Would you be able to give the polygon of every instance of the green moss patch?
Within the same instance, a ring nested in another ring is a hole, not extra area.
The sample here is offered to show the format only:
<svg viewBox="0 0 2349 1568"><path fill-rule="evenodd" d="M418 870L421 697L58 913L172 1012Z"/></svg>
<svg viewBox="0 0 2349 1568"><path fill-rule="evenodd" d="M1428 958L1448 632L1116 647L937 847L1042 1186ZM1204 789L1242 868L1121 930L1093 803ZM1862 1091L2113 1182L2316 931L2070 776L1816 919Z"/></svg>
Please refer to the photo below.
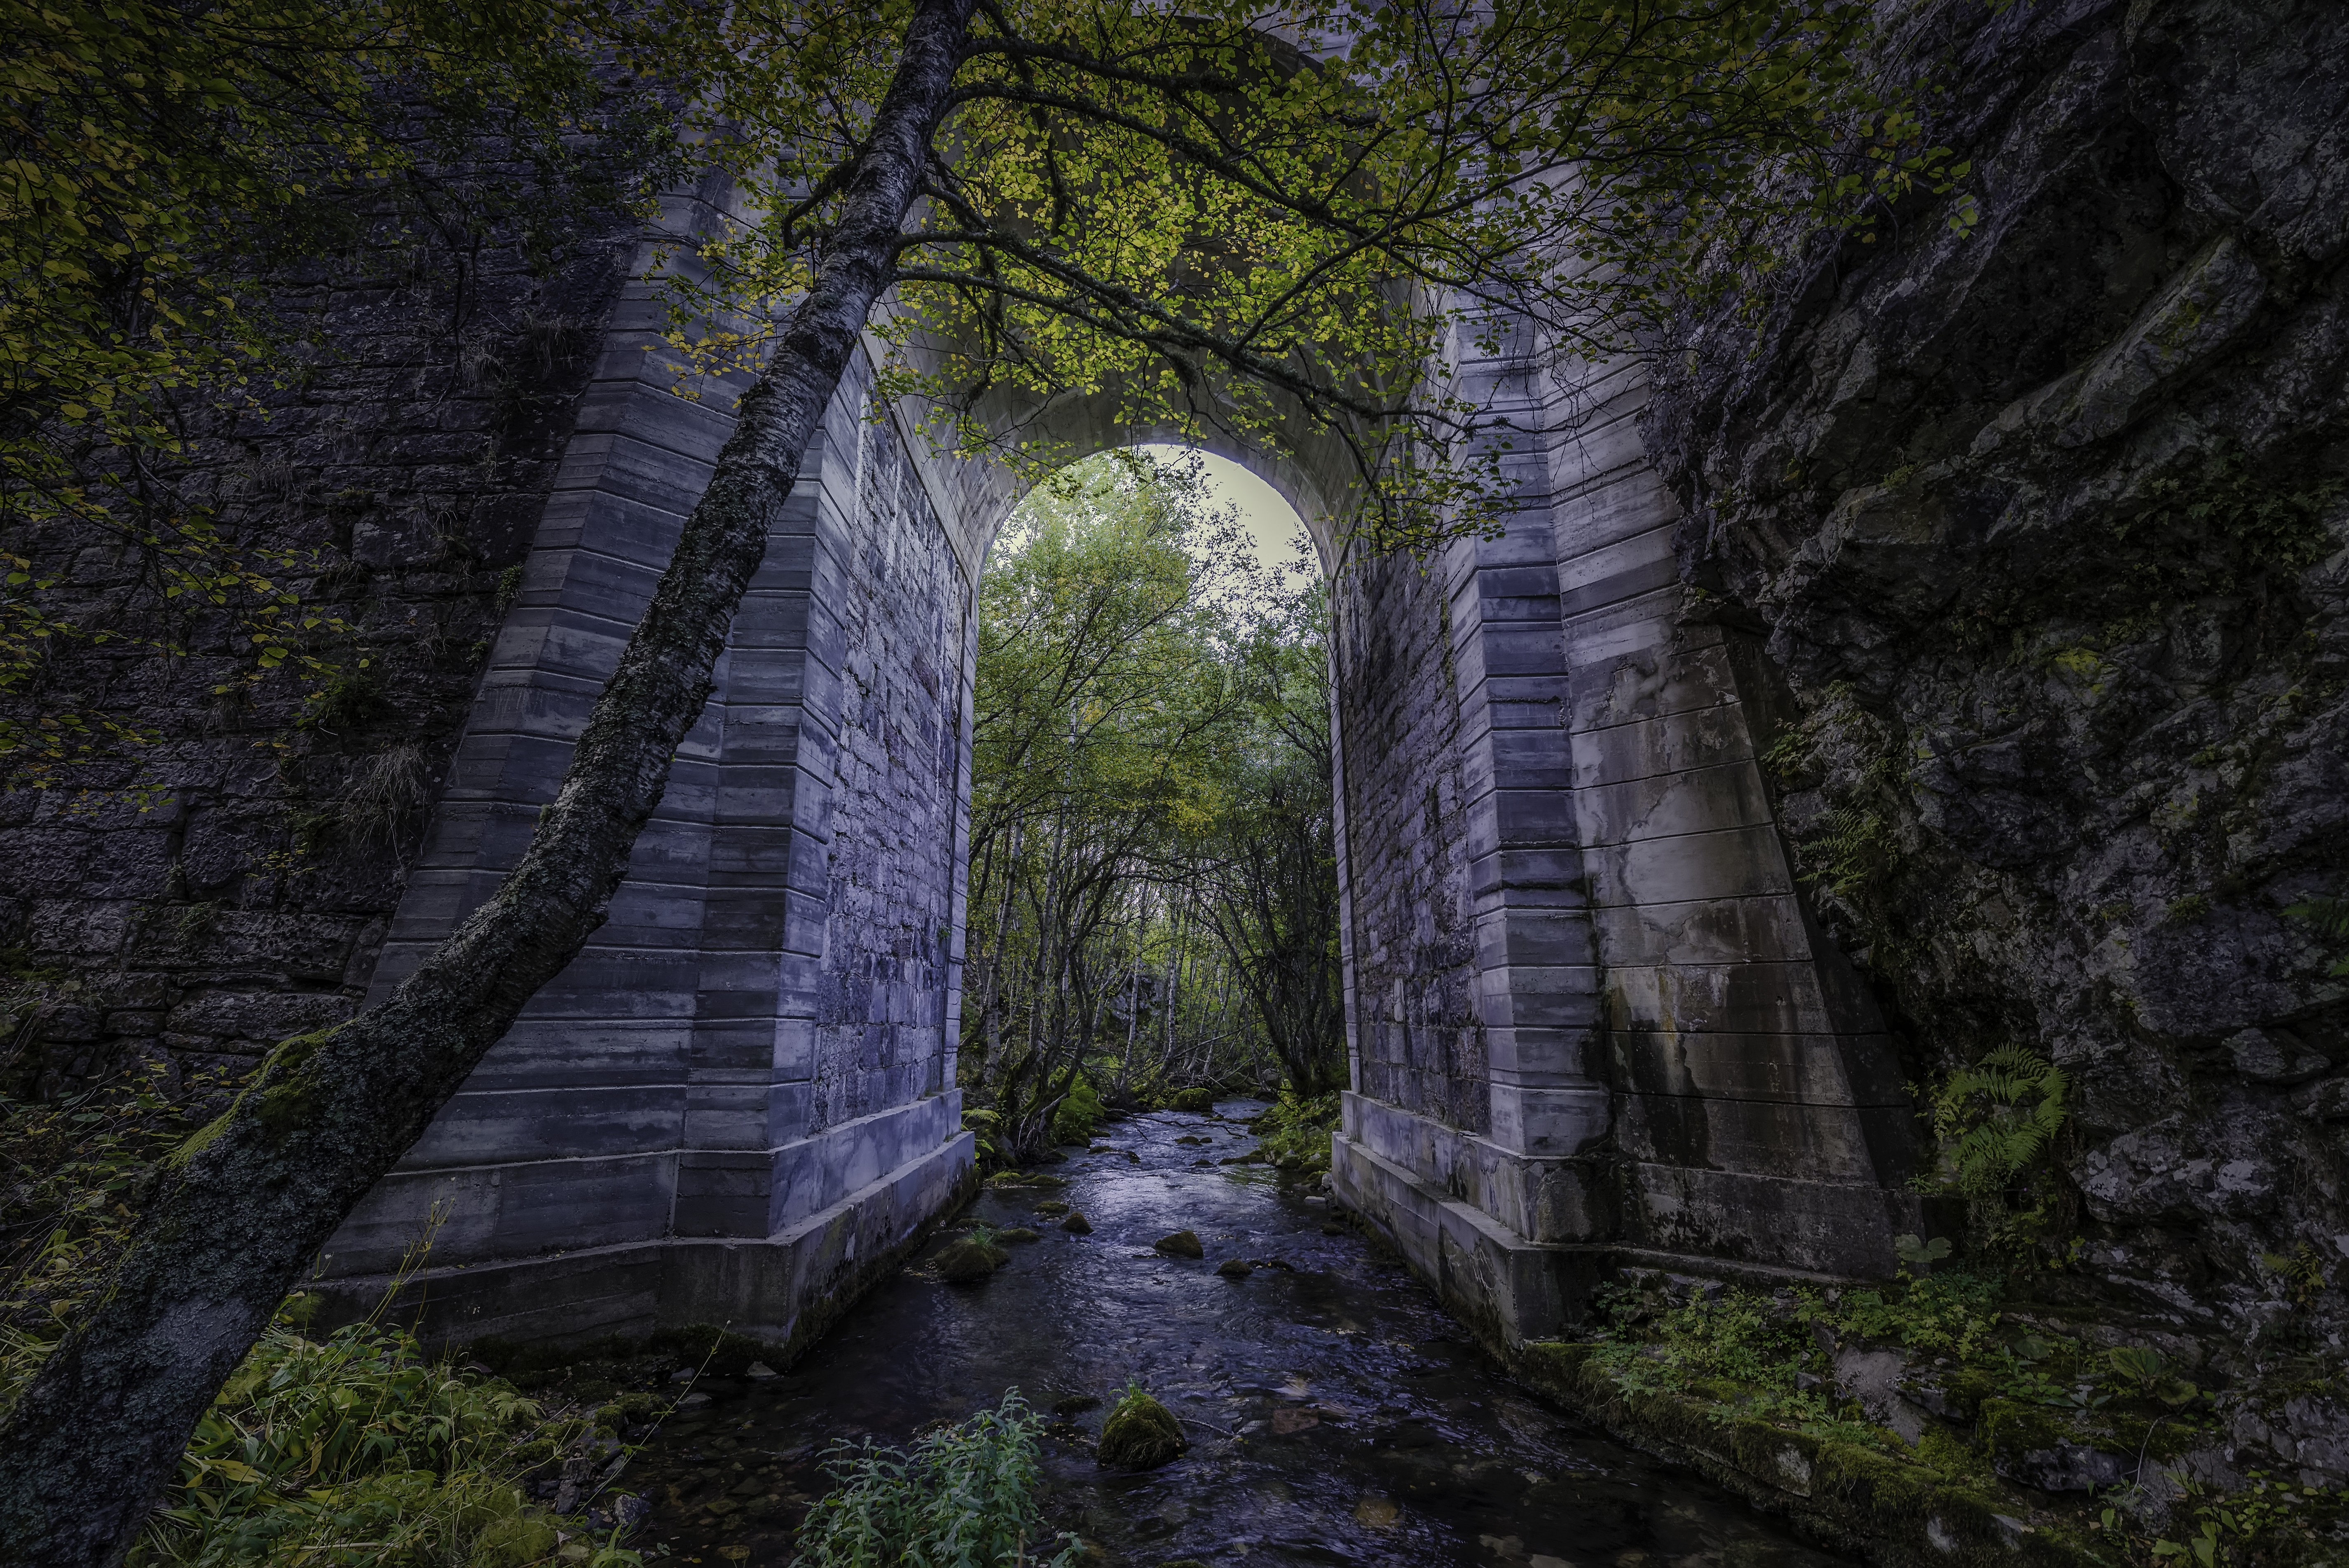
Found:
<svg viewBox="0 0 2349 1568"><path fill-rule="evenodd" d="M1186 1446L1178 1420L1159 1402L1138 1387L1129 1387L1106 1418L1095 1454L1100 1464L1138 1470L1154 1468L1172 1461Z"/></svg>

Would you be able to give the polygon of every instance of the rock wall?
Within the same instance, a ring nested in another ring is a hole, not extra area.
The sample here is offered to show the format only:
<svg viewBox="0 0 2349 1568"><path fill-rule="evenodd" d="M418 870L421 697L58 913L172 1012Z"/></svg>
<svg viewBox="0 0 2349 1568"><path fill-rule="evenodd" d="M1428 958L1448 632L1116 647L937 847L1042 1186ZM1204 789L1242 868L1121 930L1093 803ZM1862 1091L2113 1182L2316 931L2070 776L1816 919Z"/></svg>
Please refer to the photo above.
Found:
<svg viewBox="0 0 2349 1568"><path fill-rule="evenodd" d="M60 788L0 794L0 943L14 967L51 977L51 995L2 1065L16 1093L68 1094L143 1057L171 1074L243 1070L279 1038L346 1017L367 987L436 794L568 442L602 331L639 243L634 220L577 208L564 234L531 233L465 207L466 186L450 181L445 229L411 213L378 213L347 248L285 276L274 301L307 362L288 386L199 428L193 466L164 479L178 503L214 512L232 540L258 534L300 552L291 585L354 630L326 646L342 672L325 684L288 668L253 686L243 634L222 619L185 615L142 586L140 556L119 540L95 532L8 541L82 595L69 614L92 624L183 639L186 656L159 658L134 641L57 645L40 679L160 741Z"/></svg>
<svg viewBox="0 0 2349 1568"><path fill-rule="evenodd" d="M1937 136L1971 155L1980 228L1951 233L1945 207L1919 201L1877 245L1816 246L1789 274L1758 337L1729 321L1694 323L1647 418L1651 449L1685 507L1676 552L1693 605L1758 637L1794 702L1770 754L1772 795L1821 923L1862 966L1926 1084L2002 1045L2041 1053L2070 1075L2046 1245L2083 1239L2047 1289L2199 1331L2287 1333L2338 1347L2342 1291L2308 1292L2306 1266L2337 1276L2349 1249L2349 985L2304 902L2349 892L2349 15L2333 4L2068 3L1988 9L1961 3L1929 9L1914 40L1952 87ZM2002 1205L1974 1205L1978 1245Z"/></svg>
<svg viewBox="0 0 2349 1568"><path fill-rule="evenodd" d="M1450 635L1450 583L1409 562L1379 562L1340 581L1335 663L1340 672L1336 724L1347 758L1346 857L1351 875L1355 1089L1371 1099L1476 1133L1490 1130L1490 1102L1485 1031L1475 1007L1475 915L1466 842L1468 796L1460 747L1462 695Z"/></svg>
<svg viewBox="0 0 2349 1568"><path fill-rule="evenodd" d="M967 572L890 422L868 419L858 431L853 491L857 514L846 531L837 612L843 644L826 938L815 1016L812 1131L951 1087L958 1031L948 1018L960 987L949 975L962 882L955 846L967 761L964 706L974 599Z"/></svg>

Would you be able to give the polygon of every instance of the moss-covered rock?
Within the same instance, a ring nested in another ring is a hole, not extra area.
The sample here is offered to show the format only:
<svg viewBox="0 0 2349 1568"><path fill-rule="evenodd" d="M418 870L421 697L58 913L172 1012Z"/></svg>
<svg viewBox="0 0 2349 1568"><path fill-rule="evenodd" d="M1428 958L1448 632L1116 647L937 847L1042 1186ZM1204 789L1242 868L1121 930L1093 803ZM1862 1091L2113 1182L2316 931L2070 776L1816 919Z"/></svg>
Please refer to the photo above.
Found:
<svg viewBox="0 0 2349 1568"><path fill-rule="evenodd" d="M999 1245L965 1235L948 1243L936 1255L935 1262L939 1276L951 1283L971 1283L986 1278L1009 1260L1010 1254Z"/></svg>
<svg viewBox="0 0 2349 1568"><path fill-rule="evenodd" d="M1164 1255L1197 1259L1204 1257L1204 1250L1201 1243L1195 1232L1186 1229L1161 1237L1153 1243L1154 1250Z"/></svg>
<svg viewBox="0 0 2349 1568"><path fill-rule="evenodd" d="M1080 1210L1071 1209L1061 1223L1061 1229L1074 1234L1090 1234L1092 1228L1086 1215Z"/></svg>
<svg viewBox="0 0 2349 1568"><path fill-rule="evenodd" d="M1038 1231L1026 1227L1011 1227L997 1233L996 1240L999 1244L1009 1245L1031 1243L1041 1240Z"/></svg>
<svg viewBox="0 0 2349 1568"><path fill-rule="evenodd" d="M1122 1398L1105 1420L1095 1455L1102 1465L1139 1470L1162 1466L1178 1456L1186 1446L1178 1420L1159 1402L1145 1393L1133 1390Z"/></svg>
<svg viewBox="0 0 2349 1568"><path fill-rule="evenodd" d="M1205 1113L1213 1111L1216 1099L1215 1091L1209 1088L1195 1088L1177 1091L1168 1101L1169 1109L1184 1112Z"/></svg>

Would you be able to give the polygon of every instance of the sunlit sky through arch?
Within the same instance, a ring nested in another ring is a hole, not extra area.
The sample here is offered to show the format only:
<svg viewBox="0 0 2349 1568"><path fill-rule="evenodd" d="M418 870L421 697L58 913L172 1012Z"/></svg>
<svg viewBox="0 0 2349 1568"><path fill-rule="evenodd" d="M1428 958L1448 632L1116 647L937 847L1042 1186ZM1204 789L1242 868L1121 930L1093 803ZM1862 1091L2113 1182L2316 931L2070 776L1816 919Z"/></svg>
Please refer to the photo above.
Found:
<svg viewBox="0 0 2349 1568"><path fill-rule="evenodd" d="M1278 570L1301 558L1314 565L1298 513L1271 484L1234 460L1199 451L1207 490L1216 504L1234 507L1253 542L1259 567ZM1138 449L1156 458L1179 461L1187 455L1187 449L1173 444L1144 444Z"/></svg>

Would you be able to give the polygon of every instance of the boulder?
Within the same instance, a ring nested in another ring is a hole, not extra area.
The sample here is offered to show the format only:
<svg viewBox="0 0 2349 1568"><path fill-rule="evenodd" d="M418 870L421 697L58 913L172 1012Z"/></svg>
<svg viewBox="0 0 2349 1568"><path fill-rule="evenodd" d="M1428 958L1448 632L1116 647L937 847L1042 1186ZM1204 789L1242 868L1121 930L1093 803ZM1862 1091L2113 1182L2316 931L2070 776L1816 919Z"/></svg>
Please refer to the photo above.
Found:
<svg viewBox="0 0 2349 1568"><path fill-rule="evenodd" d="M1013 1227L997 1233L996 1239L998 1243L1006 1245L1031 1243L1040 1240L1040 1233L1026 1227Z"/></svg>
<svg viewBox="0 0 2349 1568"><path fill-rule="evenodd" d="M1253 1265L1244 1260L1234 1258L1224 1261L1216 1271L1219 1276L1238 1280L1246 1280L1254 1271Z"/></svg>
<svg viewBox="0 0 2349 1568"><path fill-rule="evenodd" d="M1138 1470L1154 1468L1175 1459L1186 1446L1178 1421L1158 1400L1136 1390L1123 1398L1106 1418L1096 1451L1097 1461L1102 1465Z"/></svg>
<svg viewBox="0 0 2349 1568"><path fill-rule="evenodd" d="M1195 1088L1178 1091L1168 1101L1169 1108L1177 1111L1198 1113L1212 1112L1216 1099L1215 1091L1208 1088Z"/></svg>
<svg viewBox="0 0 2349 1568"><path fill-rule="evenodd" d="M1082 1211L1071 1209L1061 1223L1061 1228L1073 1234L1089 1234L1093 1230Z"/></svg>
<svg viewBox="0 0 2349 1568"><path fill-rule="evenodd" d="M1153 1243L1154 1250L1164 1255L1198 1259L1204 1256L1203 1247L1195 1231L1182 1230L1160 1238Z"/></svg>
<svg viewBox="0 0 2349 1568"><path fill-rule="evenodd" d="M1009 1254L1002 1248L965 1235L950 1243L936 1254L936 1264L940 1277L951 1283L969 1283L986 1278L1009 1260Z"/></svg>

